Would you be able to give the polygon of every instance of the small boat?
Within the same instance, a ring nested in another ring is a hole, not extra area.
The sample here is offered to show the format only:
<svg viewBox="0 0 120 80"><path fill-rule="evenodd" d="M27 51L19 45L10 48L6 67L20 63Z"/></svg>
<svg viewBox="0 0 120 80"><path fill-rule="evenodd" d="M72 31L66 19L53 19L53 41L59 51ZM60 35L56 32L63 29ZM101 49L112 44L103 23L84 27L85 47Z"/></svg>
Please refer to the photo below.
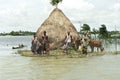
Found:
<svg viewBox="0 0 120 80"><path fill-rule="evenodd" d="M22 43L21 45L14 47L11 48L13 49L19 49L25 47Z"/></svg>

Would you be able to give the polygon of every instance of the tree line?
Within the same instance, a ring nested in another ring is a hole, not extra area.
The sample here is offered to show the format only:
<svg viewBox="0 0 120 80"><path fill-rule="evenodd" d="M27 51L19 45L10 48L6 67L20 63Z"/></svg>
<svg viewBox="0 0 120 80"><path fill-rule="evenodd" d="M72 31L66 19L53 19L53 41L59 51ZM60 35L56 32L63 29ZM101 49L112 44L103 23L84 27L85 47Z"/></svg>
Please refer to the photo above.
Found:
<svg viewBox="0 0 120 80"><path fill-rule="evenodd" d="M0 36L4 36L8 35L15 36L27 36L32 35L36 32L27 31L23 31L19 30L21 31L12 31L8 33L0 33Z"/></svg>

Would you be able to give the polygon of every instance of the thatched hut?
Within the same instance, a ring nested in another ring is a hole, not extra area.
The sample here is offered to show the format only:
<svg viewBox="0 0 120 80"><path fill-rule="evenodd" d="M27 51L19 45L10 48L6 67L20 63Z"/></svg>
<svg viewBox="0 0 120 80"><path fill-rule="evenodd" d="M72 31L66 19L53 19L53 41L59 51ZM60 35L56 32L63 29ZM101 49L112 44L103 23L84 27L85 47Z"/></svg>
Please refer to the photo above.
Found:
<svg viewBox="0 0 120 80"><path fill-rule="evenodd" d="M64 14L60 9L56 8L51 12L51 14L49 16L38 29L37 34L38 38L41 39L42 34L43 36L43 31L46 31L49 39L50 41L50 48L52 49L59 48L61 45L62 47L63 41L64 40L67 33L67 32L71 32L70 33L72 36L74 40L78 38L79 36L74 26L71 22Z"/></svg>

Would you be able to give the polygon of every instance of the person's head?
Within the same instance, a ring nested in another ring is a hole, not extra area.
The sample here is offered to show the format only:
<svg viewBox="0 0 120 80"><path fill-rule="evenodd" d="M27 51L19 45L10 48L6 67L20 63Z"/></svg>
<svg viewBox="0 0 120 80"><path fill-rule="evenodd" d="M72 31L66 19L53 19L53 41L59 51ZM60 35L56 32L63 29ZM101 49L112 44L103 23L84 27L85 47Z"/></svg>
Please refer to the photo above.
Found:
<svg viewBox="0 0 120 80"><path fill-rule="evenodd" d="M36 37L36 33L34 33L34 39Z"/></svg>
<svg viewBox="0 0 120 80"><path fill-rule="evenodd" d="M46 31L42 32L45 34L43 35L46 35Z"/></svg>
<svg viewBox="0 0 120 80"><path fill-rule="evenodd" d="M68 35L70 35L70 32L68 32Z"/></svg>

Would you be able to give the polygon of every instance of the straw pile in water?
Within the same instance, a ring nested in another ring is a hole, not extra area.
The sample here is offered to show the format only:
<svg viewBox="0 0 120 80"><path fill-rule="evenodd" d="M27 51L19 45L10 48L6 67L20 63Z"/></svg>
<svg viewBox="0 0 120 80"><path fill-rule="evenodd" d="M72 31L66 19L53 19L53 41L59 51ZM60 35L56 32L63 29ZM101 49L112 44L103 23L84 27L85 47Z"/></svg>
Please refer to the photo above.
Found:
<svg viewBox="0 0 120 80"><path fill-rule="evenodd" d="M65 40L65 35L66 37L67 31L68 33L69 31L75 41L79 36L74 26L71 22L64 14L60 9L56 8L51 12L51 14L49 16L38 29L37 32L37 36L40 40L42 36L44 31L46 31L46 33L48 36L48 38L50 42L50 49L54 49L58 48L63 45L63 41Z"/></svg>

